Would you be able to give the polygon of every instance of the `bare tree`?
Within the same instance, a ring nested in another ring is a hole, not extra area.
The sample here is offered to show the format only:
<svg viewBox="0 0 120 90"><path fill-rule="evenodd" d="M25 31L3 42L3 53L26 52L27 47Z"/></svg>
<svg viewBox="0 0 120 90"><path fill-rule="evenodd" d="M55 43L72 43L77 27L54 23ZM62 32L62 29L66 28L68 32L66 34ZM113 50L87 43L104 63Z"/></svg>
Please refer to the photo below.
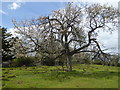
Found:
<svg viewBox="0 0 120 90"><path fill-rule="evenodd" d="M24 21L19 24L14 21L15 28L16 27L19 31L19 33L29 40L34 44L34 51L38 51L42 52L47 53L52 56L55 54L54 59L56 59L64 55L67 59L67 69L68 71L72 71L72 56L75 54L83 52L92 52L96 53L96 55L102 54L104 56L108 55L106 54L105 54L101 48L97 39L97 35L99 35L99 32L97 32L101 30L108 31L112 31L114 26L116 26L116 21L118 16L118 12L114 7L105 5L96 4L88 5L85 7L80 7L71 3L68 3L66 7L64 9L60 9L56 11L53 12L50 16L44 17L40 17L37 19L36 19L29 21L29 23ZM96 48L96 50L92 50L91 51L90 46L94 45Z"/></svg>

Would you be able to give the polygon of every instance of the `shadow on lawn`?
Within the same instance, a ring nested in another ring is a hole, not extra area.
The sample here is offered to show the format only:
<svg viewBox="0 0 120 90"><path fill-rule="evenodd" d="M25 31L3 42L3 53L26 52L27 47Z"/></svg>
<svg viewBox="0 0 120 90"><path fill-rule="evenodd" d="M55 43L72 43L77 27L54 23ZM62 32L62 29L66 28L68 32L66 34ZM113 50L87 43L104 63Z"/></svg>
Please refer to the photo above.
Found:
<svg viewBox="0 0 120 90"><path fill-rule="evenodd" d="M83 72L77 71L74 71L70 72L52 72L49 74L47 76L48 79L55 79L61 81L69 79L72 77L79 77L88 78L101 79L101 78L110 79L115 76L118 76L118 72L107 71L103 71L89 72ZM120 75L120 72L119 73Z"/></svg>
<svg viewBox="0 0 120 90"><path fill-rule="evenodd" d="M100 78L110 79L114 77L114 76L118 76L118 74L120 74L120 72L118 73L117 71L110 71L106 70L100 71L86 71L86 72L74 70L71 72L66 72L59 70L61 71L56 72L56 69L55 68L51 68L47 69L47 67L43 67L39 69L40 68L36 68L32 67L33 68L29 68L27 69L21 68L22 70L20 71L24 71L25 70L24 74L22 75L28 75L41 74L39 75L43 77L42 78L46 79L55 80L55 79L59 81L62 81L70 79L73 77L80 77L87 78L102 79ZM5 75L5 77L3 77L3 81L6 81L6 77L8 81L9 79L10 78L17 77L13 75L14 74L10 75L11 70L14 70L12 69L8 70L7 68L6 71L5 69L3 75Z"/></svg>

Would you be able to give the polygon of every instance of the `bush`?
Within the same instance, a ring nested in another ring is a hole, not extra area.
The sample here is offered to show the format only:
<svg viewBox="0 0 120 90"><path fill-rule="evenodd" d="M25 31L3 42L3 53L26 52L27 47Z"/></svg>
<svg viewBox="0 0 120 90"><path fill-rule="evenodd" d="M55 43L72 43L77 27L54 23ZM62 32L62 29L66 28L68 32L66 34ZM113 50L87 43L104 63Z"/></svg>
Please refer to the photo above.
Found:
<svg viewBox="0 0 120 90"><path fill-rule="evenodd" d="M51 58L47 57L44 57L42 60L42 65L50 66L54 66L55 65L55 61Z"/></svg>
<svg viewBox="0 0 120 90"><path fill-rule="evenodd" d="M10 67L10 62L2 62L2 67Z"/></svg>
<svg viewBox="0 0 120 90"><path fill-rule="evenodd" d="M28 66L34 66L34 62L35 58L33 57L20 57L18 58L17 58L13 60L12 61L11 66L15 67Z"/></svg>
<svg viewBox="0 0 120 90"><path fill-rule="evenodd" d="M101 65L112 66L116 66L120 67L120 63L118 62L113 61L109 62L105 61L107 62L99 60L96 60L92 63L94 64Z"/></svg>
<svg viewBox="0 0 120 90"><path fill-rule="evenodd" d="M42 65L51 66L55 66L55 62L54 58L52 58L45 56L47 57L43 57L41 61ZM62 61L58 61L58 65L63 65L63 62Z"/></svg>
<svg viewBox="0 0 120 90"><path fill-rule="evenodd" d="M94 64L101 65L103 65L102 61L98 60L96 60L92 63Z"/></svg>

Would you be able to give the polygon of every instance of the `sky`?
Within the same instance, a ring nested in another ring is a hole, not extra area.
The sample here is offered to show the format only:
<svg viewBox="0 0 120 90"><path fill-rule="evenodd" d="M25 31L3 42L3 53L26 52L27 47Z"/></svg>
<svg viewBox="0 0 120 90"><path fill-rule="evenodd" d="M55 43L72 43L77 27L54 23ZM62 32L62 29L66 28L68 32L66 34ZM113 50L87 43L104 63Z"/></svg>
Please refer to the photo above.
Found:
<svg viewBox="0 0 120 90"><path fill-rule="evenodd" d="M0 26L7 28L11 33L13 28L14 27L12 23L12 19L15 19L19 21L25 19L29 19L27 20L34 18L36 18L40 16L48 16L53 10L57 10L61 8L65 8L64 7L66 3L67 2L61 2L64 0L59 0L59 2L33 2L35 0L32 0L32 2L26 1L28 2L18 2L18 0L11 0L10 2L7 2L7 0L3 0L5 1L2 1L2 7L0 6L1 7L0 10L0 15L2 15L2 21L0 21ZM102 32L99 37L100 43L102 43L105 47L110 48L115 48L113 49L109 49L110 52L118 52L118 32L117 30L112 33L114 34L111 34L107 32ZM95 0L97 1L93 0L81 0L80 1L84 1L84 3L97 3L113 5L114 7L118 8L118 1L120 0ZM79 0L73 0L75 1L79 1ZM38 1L40 0L36 0ZM19 0L20 1L22 0Z"/></svg>
<svg viewBox="0 0 120 90"><path fill-rule="evenodd" d="M22 3L18 3L12 2L14 3L10 2L3 2L2 5L2 26L7 27L9 29L13 27L13 25L11 21L13 20L11 19L15 19L19 21L19 20L28 19L36 18L42 15L42 16L46 16L50 14L53 10L56 10L64 6L65 5L61 2L56 3L58 2L51 3L53 2L30 2Z"/></svg>

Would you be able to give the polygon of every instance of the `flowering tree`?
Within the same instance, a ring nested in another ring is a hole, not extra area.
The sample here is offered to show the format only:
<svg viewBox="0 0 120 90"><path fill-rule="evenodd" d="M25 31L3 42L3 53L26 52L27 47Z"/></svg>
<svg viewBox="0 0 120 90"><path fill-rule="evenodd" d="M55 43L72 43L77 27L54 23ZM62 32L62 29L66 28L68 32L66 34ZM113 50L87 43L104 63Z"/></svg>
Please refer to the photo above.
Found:
<svg viewBox="0 0 120 90"><path fill-rule="evenodd" d="M56 59L63 56L65 57L67 68L68 71L72 71L72 56L75 54L83 52L91 52L95 53L95 56L101 56L107 58L107 55L109 54L104 53L100 46L98 41L97 39L97 35L99 35L99 31L102 30L106 31L110 31L115 30L112 28L116 27L116 23L118 15L118 12L114 7L105 5L96 4L88 5L84 7L81 7L72 3L68 3L66 7L64 9L60 9L56 11L55 11L49 16L39 17L38 19L34 19L28 22L24 21L20 22L22 23L16 23L18 22L14 21L15 28L17 28L19 33L19 34L23 35L26 39L27 40L32 42L34 46L32 49L35 51L49 54L50 56L54 56L54 59ZM94 45L95 49L91 49L90 47Z"/></svg>

